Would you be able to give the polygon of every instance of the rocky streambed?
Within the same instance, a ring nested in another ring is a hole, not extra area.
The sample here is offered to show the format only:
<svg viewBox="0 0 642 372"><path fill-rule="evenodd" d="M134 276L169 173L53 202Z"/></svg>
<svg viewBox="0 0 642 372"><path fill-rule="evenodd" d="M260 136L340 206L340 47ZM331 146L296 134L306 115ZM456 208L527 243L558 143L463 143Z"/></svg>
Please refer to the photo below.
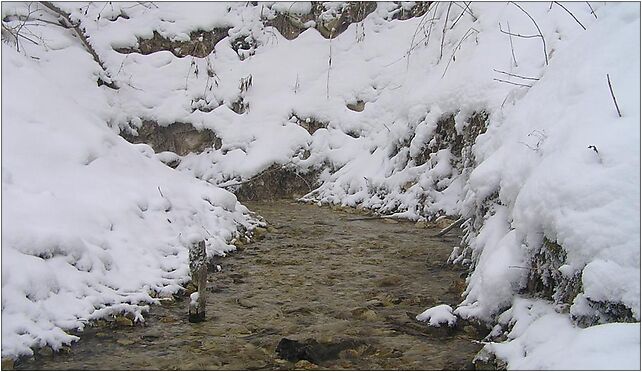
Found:
<svg viewBox="0 0 642 372"><path fill-rule="evenodd" d="M81 340L62 353L37 353L34 357L16 362L15 369L171 369L224 369L228 370L261 369L373 369L382 370L473 369L472 359L482 346L475 342L484 336L474 325L459 323L455 329L431 328L415 320L414 316L429 307L442 303L455 304L459 302L464 280L462 271L445 263L452 248L458 241L454 234L446 238L432 238L439 228L419 228L412 223L375 219L358 219L363 216L345 211L287 201L247 203L249 208L263 216L270 226L259 240L240 247L238 252L220 260L222 271L209 274L207 320L201 323L188 323L187 318L187 298L152 307L144 324L132 326L125 321L87 328L81 335Z"/></svg>

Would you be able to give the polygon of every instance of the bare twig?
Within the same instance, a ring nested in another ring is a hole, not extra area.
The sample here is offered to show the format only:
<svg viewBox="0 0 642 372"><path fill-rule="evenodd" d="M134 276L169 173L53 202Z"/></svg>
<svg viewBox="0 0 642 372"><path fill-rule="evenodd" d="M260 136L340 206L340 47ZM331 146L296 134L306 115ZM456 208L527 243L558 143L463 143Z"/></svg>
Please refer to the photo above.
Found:
<svg viewBox="0 0 642 372"><path fill-rule="evenodd" d="M569 11L566 7L559 3L560 2L555 1L554 3L559 6L567 12L585 31L586 29L586 27L575 17L573 13Z"/></svg>
<svg viewBox="0 0 642 372"><path fill-rule="evenodd" d="M515 77L526 80L531 80L538 81L539 79L540 78L536 78L528 77L507 72L495 69L493 69L493 71L510 76Z"/></svg>
<svg viewBox="0 0 642 372"><path fill-rule="evenodd" d="M469 15L470 14L474 21L477 21L477 18L473 13L468 6L464 7L463 7L459 4L456 2L454 2L452 3L465 11L467 11ZM470 1L469 4L471 3Z"/></svg>
<svg viewBox="0 0 642 372"><path fill-rule="evenodd" d="M530 85L517 83L505 80L494 78L493 79L494 81L503 82L501 83L506 83L518 86L527 87L533 87Z"/></svg>
<svg viewBox="0 0 642 372"><path fill-rule="evenodd" d="M479 33L479 31L471 27L467 31L459 42L457 46L453 49L453 52L446 66L442 75L442 79L444 77L448 68L450 64L454 59L455 54L458 49L465 40L475 32Z"/></svg>
<svg viewBox="0 0 642 372"><path fill-rule="evenodd" d="M464 1L465 7L460 14L455 20L451 26L450 29L451 31L457 23L461 18L468 8L471 2L466 3Z"/></svg>
<svg viewBox="0 0 642 372"><path fill-rule="evenodd" d="M512 37L511 33L510 24L507 20L507 24L509 35L509 40L511 48L511 52L513 59L515 67L519 66L518 65L515 54L514 49ZM501 29L501 26L500 27Z"/></svg>
<svg viewBox="0 0 642 372"><path fill-rule="evenodd" d="M335 29L333 28L330 33L329 42L329 51L328 68L327 72L326 89L326 99L329 99L329 94L330 74L332 66L332 40Z"/></svg>
<svg viewBox="0 0 642 372"><path fill-rule="evenodd" d="M443 48L445 37L448 19L449 14L452 4L452 2L449 2L449 5L447 9L446 16L444 22L444 26L442 31L442 35L439 60L440 61L443 55Z"/></svg>
<svg viewBox="0 0 642 372"><path fill-rule="evenodd" d="M518 4L514 2L510 2L528 16L531 21L532 21L539 33L539 35L538 35L541 39L543 44L543 48L545 59L545 64L548 65L548 55L546 46L545 39L542 32L537 23L531 15Z"/></svg>
<svg viewBox="0 0 642 372"><path fill-rule="evenodd" d="M420 28L424 25L425 19L426 19L430 12L428 10L421 18L419 23L415 29L413 36L411 40L409 52L408 50L407 55L407 64L406 68L408 69L409 64L410 60L411 51L413 48L414 42Z"/></svg>
<svg viewBox="0 0 642 372"><path fill-rule="evenodd" d="M512 32L501 29L501 23L500 25L500 32L501 32L510 36L513 36L523 38L540 38L540 35L524 35L516 33L512 33Z"/></svg>
<svg viewBox="0 0 642 372"><path fill-rule="evenodd" d="M591 11L591 14L597 19L598 17L595 12L590 3L587 1L586 3L589 7Z"/></svg>
<svg viewBox="0 0 642 372"><path fill-rule="evenodd" d="M622 115L616 100L616 98L614 94L610 78L609 74L606 74L609 87L611 95L617 111L619 117L622 117Z"/></svg>

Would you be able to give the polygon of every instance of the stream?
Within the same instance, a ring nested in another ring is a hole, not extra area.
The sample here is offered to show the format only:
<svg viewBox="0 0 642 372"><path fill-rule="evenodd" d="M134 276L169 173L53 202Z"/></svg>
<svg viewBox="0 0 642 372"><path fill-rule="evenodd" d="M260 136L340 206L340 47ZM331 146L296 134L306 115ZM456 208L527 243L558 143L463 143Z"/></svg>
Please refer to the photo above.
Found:
<svg viewBox="0 0 642 372"><path fill-rule="evenodd" d="M209 274L206 322L190 324L187 320L187 296L172 303L152 306L143 325L129 326L115 324L87 327L81 334L81 339L65 352L47 355L40 353L16 363L15 369L172 370L191 369L256 370L318 369L401 370L472 369L472 359L482 346L474 341L484 336L475 326L460 322L456 329L431 328L413 318L427 308L443 303L457 305L464 286L463 269L445 264L453 246L459 243L455 230L443 238L432 238L439 228L418 228L414 223L379 219L356 219L364 216L349 211L282 200L267 202L247 202L246 206L265 218L269 227L263 238L240 247L239 251L218 260L222 271ZM306 353L314 355L313 360L287 360L288 349L299 344L285 339L306 343Z"/></svg>

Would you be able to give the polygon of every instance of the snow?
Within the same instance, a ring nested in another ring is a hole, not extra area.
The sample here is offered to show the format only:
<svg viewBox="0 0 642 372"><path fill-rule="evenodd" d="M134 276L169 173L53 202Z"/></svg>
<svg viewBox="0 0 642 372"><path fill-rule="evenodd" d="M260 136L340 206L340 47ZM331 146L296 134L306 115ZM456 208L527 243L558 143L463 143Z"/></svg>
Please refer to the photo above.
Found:
<svg viewBox="0 0 642 372"><path fill-rule="evenodd" d="M94 74L96 67L88 54L72 44L63 50L45 52L40 62L26 57L3 43L3 73L2 208L2 355L11 357L32 353L30 347L49 345L55 349L78 338L64 332L69 329L82 329L86 321L124 312L134 313L136 321L141 321L149 303L158 303L154 296L166 296L182 288L182 284L189 281L188 246L183 237L206 241L208 255L223 255L235 247L227 242L239 235L239 230L250 229L255 223L233 194L163 166L144 145L132 146L106 126L103 115L110 111L104 89L96 86ZM64 60L72 69L60 68ZM48 36L66 37L52 33Z"/></svg>
<svg viewBox="0 0 642 372"><path fill-rule="evenodd" d="M613 323L597 325L583 329L574 327L568 317L552 310L545 302L522 299L517 299L509 316L504 316L504 320L514 321L512 330L508 333L509 341L504 343L489 343L484 347L508 363L508 369L525 370L640 370L640 323Z"/></svg>
<svg viewBox="0 0 642 372"><path fill-rule="evenodd" d="M518 4L535 20L546 42L546 56L541 38L512 38L498 29L529 36L538 30L522 9L510 3L473 3L454 25L461 9L437 2L424 17L391 21L398 5L378 2L375 12L330 41L311 28L289 41L260 21L283 11L294 17L309 11L311 3L244 3L108 3L65 3L59 5L81 22L119 91L95 87L100 69L72 36L56 27L38 28L47 38L47 49L24 43L29 59L3 43L3 102L3 252L3 315L14 325L3 328L2 355L28 353L28 345L71 341L61 330L78 327L109 299L115 308L126 301L154 302L144 294L147 289L176 290L187 278L185 241L177 235L205 227L209 254L225 253L239 226L252 227L248 212L230 193L206 184L227 185L248 179L275 164L302 171L320 171L319 182L303 200L368 208L381 214L417 220L433 220L443 215L464 217L466 237L450 261L472 268L461 303L453 306L452 314L498 325L511 313L513 332L508 342L492 344L492 349L513 368L573 368L602 363L604 355L617 352L624 369L639 358L639 324L599 324L580 330L573 320L598 312L595 303L622 304L640 321L640 73L640 5L628 3L591 3L597 18L586 3L562 3L586 29L557 4L541 3ZM176 121L214 130L223 147L181 157L171 153L156 154L146 145L131 146L114 133L135 130L146 119L166 126ZM579 278L581 286L565 314L559 297L537 302L538 316L518 310L534 259L546 240L563 247L563 264L553 268L565 279ZM136 47L138 37L151 37L154 31L172 40L188 40L190 31L216 28L229 33L206 58L177 57L167 50L146 55L116 52L114 48ZM488 114L488 128L458 151L436 140L439 121L453 114L455 134L471 134L467 118L482 111ZM257 42L239 56L230 43L239 37ZM309 134L293 117L321 122L323 127ZM22 3L2 3L3 18L25 7ZM605 75L609 74L622 116L618 118ZM249 109L240 115L229 108L242 97ZM328 4L323 19L342 10L343 3ZM548 341L542 336L557 327L563 335ZM363 112L349 110L346 104L365 101ZM251 75L253 84L244 92L238 86ZM418 159L427 147L434 149L423 164ZM553 352L563 344L572 358ZM181 160L174 171L160 163ZM97 294L93 282L106 287ZM46 300L61 306L40 306Z"/></svg>
<svg viewBox="0 0 642 372"><path fill-rule="evenodd" d="M417 321L427 322L431 326L439 327L442 324L446 324L451 327L455 325L457 318L452 312L454 310L449 305L441 304L427 309L416 317Z"/></svg>

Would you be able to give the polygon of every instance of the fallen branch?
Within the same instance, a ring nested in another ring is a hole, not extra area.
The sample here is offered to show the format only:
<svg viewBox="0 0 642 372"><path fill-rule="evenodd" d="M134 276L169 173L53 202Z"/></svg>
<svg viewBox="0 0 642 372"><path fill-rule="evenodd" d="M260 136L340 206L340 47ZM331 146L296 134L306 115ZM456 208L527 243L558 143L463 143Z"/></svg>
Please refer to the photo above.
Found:
<svg viewBox="0 0 642 372"><path fill-rule="evenodd" d="M61 23L65 28L72 29L78 37L85 48L92 56L94 60L102 69L108 81L101 79L106 86L113 89L118 89L118 87L112 80L97 53L88 41L84 33L80 28L80 24L74 24L71 20L70 15L50 2L48 1L41 1L41 4L48 9L55 13L60 17Z"/></svg>
<svg viewBox="0 0 642 372"><path fill-rule="evenodd" d="M460 218L456 221L452 223L452 224L445 228L435 235L432 237L441 237L443 236L455 228L459 226L465 222L465 220L462 216L462 218Z"/></svg>
<svg viewBox="0 0 642 372"><path fill-rule="evenodd" d="M622 115L616 100L616 98L614 94L609 74L606 74L609 87L611 95L617 111L619 117L622 117Z"/></svg>

